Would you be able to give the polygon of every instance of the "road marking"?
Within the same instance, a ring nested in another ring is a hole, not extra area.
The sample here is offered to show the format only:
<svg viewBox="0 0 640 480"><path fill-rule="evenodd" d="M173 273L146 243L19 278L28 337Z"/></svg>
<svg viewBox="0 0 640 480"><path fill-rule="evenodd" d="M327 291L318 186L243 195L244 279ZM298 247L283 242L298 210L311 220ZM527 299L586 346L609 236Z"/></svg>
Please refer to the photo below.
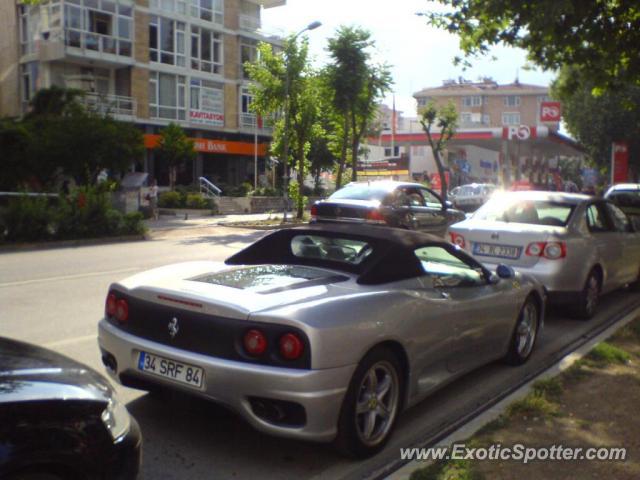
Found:
<svg viewBox="0 0 640 480"><path fill-rule="evenodd" d="M116 270L97 272L91 272L80 274L67 275L61 276L40 278L36 279L26 280L11 282L0 283L0 288L18 286L34 284L68 280L90 277L102 276L114 274L134 272L143 270L143 268L138 267L132 268Z"/></svg>
<svg viewBox="0 0 640 480"><path fill-rule="evenodd" d="M69 345L76 343L80 343L85 342L91 340L95 340L98 336L95 334L78 337L57 341L43 344L45 348L57 348Z"/></svg>

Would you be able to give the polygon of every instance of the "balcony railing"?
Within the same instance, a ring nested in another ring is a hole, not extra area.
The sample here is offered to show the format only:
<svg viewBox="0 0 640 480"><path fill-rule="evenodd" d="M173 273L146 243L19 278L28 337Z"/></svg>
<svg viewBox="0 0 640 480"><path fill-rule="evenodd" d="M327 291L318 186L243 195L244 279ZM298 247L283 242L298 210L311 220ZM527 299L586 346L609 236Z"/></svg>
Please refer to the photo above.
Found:
<svg viewBox="0 0 640 480"><path fill-rule="evenodd" d="M261 22L260 18L258 18L251 16L240 14L239 17L239 27L241 30L252 31L256 31L261 29Z"/></svg>
<svg viewBox="0 0 640 480"><path fill-rule="evenodd" d="M249 130L253 131L257 129L261 134L268 134L272 133L274 120L273 116L268 116L262 117L257 115L253 113L239 113L239 127L242 129Z"/></svg>
<svg viewBox="0 0 640 480"><path fill-rule="evenodd" d="M106 115L135 117L137 112L137 101L132 97L115 95L101 94L91 92L87 92L82 96L81 101L89 110Z"/></svg>
<svg viewBox="0 0 640 480"><path fill-rule="evenodd" d="M77 48L127 57L132 57L132 42L128 40L119 39L115 37L96 33L70 29L65 29L65 46Z"/></svg>

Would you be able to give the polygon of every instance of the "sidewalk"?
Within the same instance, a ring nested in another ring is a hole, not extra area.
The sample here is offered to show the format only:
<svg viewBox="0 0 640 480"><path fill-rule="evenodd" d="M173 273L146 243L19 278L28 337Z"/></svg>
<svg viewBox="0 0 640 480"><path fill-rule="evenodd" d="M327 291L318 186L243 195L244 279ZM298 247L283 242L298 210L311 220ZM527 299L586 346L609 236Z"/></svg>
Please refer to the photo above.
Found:
<svg viewBox="0 0 640 480"><path fill-rule="evenodd" d="M172 230L192 228L202 228L216 226L222 226L229 224L240 222L244 222L257 221L278 218L282 219L282 213L263 213L261 214L243 214L195 216L190 215L186 220L183 216L160 216L158 220L149 219L145 220L145 224L148 228L150 233Z"/></svg>

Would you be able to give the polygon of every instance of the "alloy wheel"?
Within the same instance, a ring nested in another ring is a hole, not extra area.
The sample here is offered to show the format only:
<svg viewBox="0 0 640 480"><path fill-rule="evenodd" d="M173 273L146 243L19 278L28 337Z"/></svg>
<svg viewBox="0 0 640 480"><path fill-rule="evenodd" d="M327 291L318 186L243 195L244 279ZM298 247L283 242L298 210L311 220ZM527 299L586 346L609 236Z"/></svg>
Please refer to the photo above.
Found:
<svg viewBox="0 0 640 480"><path fill-rule="evenodd" d="M530 354L535 342L538 328L538 314L536 306L533 303L529 302L525 306L522 315L522 319L518 326L516 339L517 345L517 353L522 358L526 358Z"/></svg>
<svg viewBox="0 0 640 480"><path fill-rule="evenodd" d="M362 442L368 446L373 446L384 440L391 428L398 410L399 398L399 384L397 372L391 364L385 361L374 363L363 377L359 387L356 402L356 413L355 418L357 434Z"/></svg>

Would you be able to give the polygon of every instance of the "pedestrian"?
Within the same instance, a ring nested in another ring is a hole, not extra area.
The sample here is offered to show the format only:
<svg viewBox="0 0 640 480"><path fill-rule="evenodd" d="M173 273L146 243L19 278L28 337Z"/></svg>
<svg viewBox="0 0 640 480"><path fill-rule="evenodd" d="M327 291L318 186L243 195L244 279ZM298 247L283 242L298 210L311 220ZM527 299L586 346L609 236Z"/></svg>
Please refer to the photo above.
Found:
<svg viewBox="0 0 640 480"><path fill-rule="evenodd" d="M149 206L150 204L152 218L155 220L158 220L158 189L157 180L154 179L151 184L148 194Z"/></svg>

